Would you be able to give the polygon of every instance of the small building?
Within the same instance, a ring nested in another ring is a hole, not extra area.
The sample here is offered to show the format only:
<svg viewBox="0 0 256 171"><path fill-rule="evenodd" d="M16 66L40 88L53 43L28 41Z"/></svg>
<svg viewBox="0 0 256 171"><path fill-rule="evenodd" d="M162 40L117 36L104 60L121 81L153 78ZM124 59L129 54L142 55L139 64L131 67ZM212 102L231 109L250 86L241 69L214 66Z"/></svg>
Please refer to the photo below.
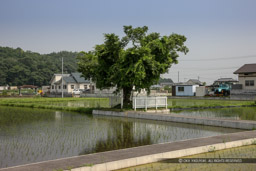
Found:
<svg viewBox="0 0 256 171"><path fill-rule="evenodd" d="M0 91L7 90L9 89L9 86L7 85L5 86L0 86Z"/></svg>
<svg viewBox="0 0 256 171"><path fill-rule="evenodd" d="M199 85L195 85L179 84L181 85L177 85L173 86L172 91L172 95L175 96L195 96L196 92L196 87L199 87Z"/></svg>
<svg viewBox="0 0 256 171"><path fill-rule="evenodd" d="M18 88L18 86L10 86L9 89L12 90L17 90Z"/></svg>
<svg viewBox="0 0 256 171"><path fill-rule="evenodd" d="M81 73L72 73L70 74L63 74L63 78L62 78L62 74L54 74L50 82L51 86L50 89L50 93L57 93L57 94L62 92L62 87L61 89L62 84L62 80L63 80L63 92L66 94L70 94L72 93L74 89L86 90L90 89L94 90L94 85L88 80L86 80L83 78Z"/></svg>
<svg viewBox="0 0 256 171"><path fill-rule="evenodd" d="M238 74L239 85L240 83L242 86L241 88L245 90L256 90L256 64L246 64L244 65L234 72L234 74Z"/></svg>
<svg viewBox="0 0 256 171"><path fill-rule="evenodd" d="M256 98L256 64L246 64L244 65L234 72L234 74L238 74L238 77L239 83L232 87L231 94L231 99L246 100L255 100Z"/></svg>

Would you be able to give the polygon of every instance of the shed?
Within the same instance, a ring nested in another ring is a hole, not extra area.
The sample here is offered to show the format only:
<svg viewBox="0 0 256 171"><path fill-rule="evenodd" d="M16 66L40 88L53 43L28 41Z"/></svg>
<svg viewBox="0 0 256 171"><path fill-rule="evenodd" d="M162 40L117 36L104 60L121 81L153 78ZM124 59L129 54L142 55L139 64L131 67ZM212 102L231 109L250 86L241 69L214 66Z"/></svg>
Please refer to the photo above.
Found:
<svg viewBox="0 0 256 171"><path fill-rule="evenodd" d="M199 87L199 85L176 85L175 88L175 95L178 96L195 96L196 91L196 87Z"/></svg>

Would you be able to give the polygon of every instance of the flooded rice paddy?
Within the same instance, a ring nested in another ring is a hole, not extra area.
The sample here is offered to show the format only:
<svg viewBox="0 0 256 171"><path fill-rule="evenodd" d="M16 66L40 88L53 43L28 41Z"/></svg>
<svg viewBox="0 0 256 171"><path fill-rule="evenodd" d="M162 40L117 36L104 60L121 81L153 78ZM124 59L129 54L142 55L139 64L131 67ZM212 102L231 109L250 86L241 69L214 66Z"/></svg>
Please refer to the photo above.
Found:
<svg viewBox="0 0 256 171"><path fill-rule="evenodd" d="M0 168L48 160L93 153L105 151L159 143L176 141L195 138L211 136L241 131L242 130L196 125L154 121L134 119L122 118L103 117L67 112L51 110L26 108L8 107L0 107Z"/></svg>

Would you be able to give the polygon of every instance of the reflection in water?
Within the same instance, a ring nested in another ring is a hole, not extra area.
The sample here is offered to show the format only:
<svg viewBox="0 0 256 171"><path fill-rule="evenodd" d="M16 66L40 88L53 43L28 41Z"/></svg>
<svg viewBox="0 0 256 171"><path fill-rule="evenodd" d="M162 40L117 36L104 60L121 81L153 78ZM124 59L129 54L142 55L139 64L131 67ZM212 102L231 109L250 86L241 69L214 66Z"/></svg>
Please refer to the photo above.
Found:
<svg viewBox="0 0 256 171"><path fill-rule="evenodd" d="M149 130L146 131L146 133L141 134L141 132L137 132L141 135L135 137L136 133L136 129L134 128L136 124L136 123L129 121L124 122L116 121L119 122L111 125L113 128L112 127L113 132L108 132L108 134L107 139L99 139L96 143L95 147L92 149L86 149L78 155L88 154L94 152L100 152L114 150L126 148L135 147L144 145L148 145L153 143L151 139L151 134Z"/></svg>
<svg viewBox="0 0 256 171"><path fill-rule="evenodd" d="M8 107L0 107L0 168L42 161L91 153L130 147L181 140L195 138L218 135L232 132L236 132L240 130L187 124L183 124L145 120L113 117L103 117L66 112L58 112L51 110L24 108Z"/></svg>

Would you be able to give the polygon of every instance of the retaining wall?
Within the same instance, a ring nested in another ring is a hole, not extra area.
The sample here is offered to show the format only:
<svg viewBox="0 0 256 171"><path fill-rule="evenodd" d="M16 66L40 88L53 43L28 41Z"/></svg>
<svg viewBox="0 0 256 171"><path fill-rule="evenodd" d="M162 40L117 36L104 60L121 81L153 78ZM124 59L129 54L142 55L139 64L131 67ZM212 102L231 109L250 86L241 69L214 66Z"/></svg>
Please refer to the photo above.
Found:
<svg viewBox="0 0 256 171"><path fill-rule="evenodd" d="M176 114L172 114L168 113L168 114L157 113L137 112L133 111L125 112L105 111L99 110L93 110L93 115L115 116L118 117L127 117L131 118L146 119L163 121L167 121L185 123L196 124L212 126L225 127L230 128L245 129L249 130L256 129L256 121L238 120L218 119L210 118L196 117L188 116L184 116Z"/></svg>

